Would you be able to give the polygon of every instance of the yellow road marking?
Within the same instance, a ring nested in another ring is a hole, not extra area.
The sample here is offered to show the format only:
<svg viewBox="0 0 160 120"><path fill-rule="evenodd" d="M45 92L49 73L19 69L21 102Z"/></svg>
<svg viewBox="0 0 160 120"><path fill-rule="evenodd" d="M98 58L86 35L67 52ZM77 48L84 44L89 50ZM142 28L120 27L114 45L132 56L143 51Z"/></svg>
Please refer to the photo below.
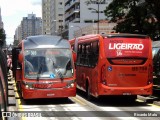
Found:
<svg viewBox="0 0 160 120"><path fill-rule="evenodd" d="M137 99L135 100L138 102L145 102L143 100Z"/></svg>
<svg viewBox="0 0 160 120"><path fill-rule="evenodd" d="M146 104L148 105L160 108L160 106L153 104Z"/></svg>
<svg viewBox="0 0 160 120"><path fill-rule="evenodd" d="M82 105L86 105L86 104L75 97L70 98L77 102L81 104Z"/></svg>
<svg viewBox="0 0 160 120"><path fill-rule="evenodd" d="M160 106L153 104L149 103L146 105L148 105L160 108ZM136 99L137 102L145 102L142 100Z"/></svg>
<svg viewBox="0 0 160 120"><path fill-rule="evenodd" d="M14 91L18 92L17 91L17 89L15 85L14 87Z"/></svg>
<svg viewBox="0 0 160 120"><path fill-rule="evenodd" d="M21 99L17 99L18 105L19 112L20 111L24 111L23 108L22 104L21 103ZM16 94L17 98L20 98L19 94L18 94L16 90ZM22 120L26 120L26 118L24 117L22 117Z"/></svg>

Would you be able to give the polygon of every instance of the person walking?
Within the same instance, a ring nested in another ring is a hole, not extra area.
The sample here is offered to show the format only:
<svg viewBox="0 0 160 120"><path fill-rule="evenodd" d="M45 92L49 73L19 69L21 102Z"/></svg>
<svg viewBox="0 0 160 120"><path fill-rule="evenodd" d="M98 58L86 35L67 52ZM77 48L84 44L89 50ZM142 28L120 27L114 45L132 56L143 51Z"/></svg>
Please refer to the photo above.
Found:
<svg viewBox="0 0 160 120"><path fill-rule="evenodd" d="M9 74L9 70L12 70L12 60L10 55L7 55L7 69Z"/></svg>

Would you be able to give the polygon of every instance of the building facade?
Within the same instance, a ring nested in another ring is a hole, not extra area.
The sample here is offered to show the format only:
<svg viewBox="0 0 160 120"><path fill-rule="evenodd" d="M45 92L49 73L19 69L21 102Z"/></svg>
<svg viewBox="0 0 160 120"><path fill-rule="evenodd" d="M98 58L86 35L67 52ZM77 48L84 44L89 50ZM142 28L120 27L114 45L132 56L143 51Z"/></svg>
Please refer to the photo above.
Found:
<svg viewBox="0 0 160 120"><path fill-rule="evenodd" d="M69 35L69 39L72 39L74 37L79 37L83 35L92 34L97 34L97 28L98 30L97 23L93 23L95 24L91 24L87 26L83 27L80 29L74 31L73 36L71 35L73 34ZM105 22L103 23L99 23L99 29L100 27L99 31L102 35L103 34L115 33L115 30L112 29L118 24L114 23L109 23Z"/></svg>
<svg viewBox="0 0 160 120"><path fill-rule="evenodd" d="M51 0L51 5L50 3L51 10L50 8L51 12L50 10L51 14L51 34L54 35L62 35L62 31L64 30L64 25L65 27L64 22L65 24L64 19L64 1L66 0Z"/></svg>
<svg viewBox="0 0 160 120"><path fill-rule="evenodd" d="M51 33L51 10L49 9L51 9L50 5L51 7L51 1L54 1L52 0L42 0L42 34L45 34L50 35Z"/></svg>
<svg viewBox="0 0 160 120"><path fill-rule="evenodd" d="M61 35L62 31L64 28L64 0L42 0L42 19L43 29L42 27L43 34L59 35Z"/></svg>
<svg viewBox="0 0 160 120"><path fill-rule="evenodd" d="M19 42L22 40L22 28L20 24L16 29L14 37L14 41L15 39L18 43Z"/></svg>
<svg viewBox="0 0 160 120"><path fill-rule="evenodd" d="M40 17L36 17L36 15L34 14L28 14L28 17L23 17L23 20L21 21L22 39L24 39L29 36L40 35L42 34L42 19Z"/></svg>
<svg viewBox="0 0 160 120"><path fill-rule="evenodd" d="M87 23L98 22L100 20L105 20L106 18L105 14L104 16L104 11L108 5L113 1L111 0L93 0L91 3L90 0L82 0L84 1L76 0L65 0L65 24L68 24L69 22L78 23Z"/></svg>
<svg viewBox="0 0 160 120"><path fill-rule="evenodd" d="M50 4L50 9L46 9L42 8L42 14L47 13L47 12L50 13L50 29L51 35L62 35L63 37L68 39L69 38L74 36L75 35L69 35L74 33L73 28L75 25L76 27L75 30L79 29L78 28L77 26L80 25L79 27L85 27L92 24L96 23L100 23L99 22L107 19L104 13L104 11L108 5L113 1L111 0L91 0L93 1L87 0L43 0L48 3L44 4L46 5ZM101 32L101 25L98 25L96 29L98 34L99 33ZM70 24L72 23L77 23L77 25L76 24L72 25ZM43 3L42 2L42 7L44 7ZM43 21L46 20L43 17ZM44 26L44 22L43 22L43 26Z"/></svg>
<svg viewBox="0 0 160 120"><path fill-rule="evenodd" d="M99 22L107 19L104 13L104 11L108 5L113 1L111 0L91 0L93 1L87 0L65 0L65 28L67 29L64 34L68 34L68 38L72 37L71 36L69 31L71 30L70 23L77 23L76 27L77 25L78 27L79 23L83 23L87 24L85 26L91 25L89 24L92 23L97 23ZM101 25L98 25L97 30L96 28L97 32L95 33L100 33L101 31ZM80 25L79 27L81 27Z"/></svg>

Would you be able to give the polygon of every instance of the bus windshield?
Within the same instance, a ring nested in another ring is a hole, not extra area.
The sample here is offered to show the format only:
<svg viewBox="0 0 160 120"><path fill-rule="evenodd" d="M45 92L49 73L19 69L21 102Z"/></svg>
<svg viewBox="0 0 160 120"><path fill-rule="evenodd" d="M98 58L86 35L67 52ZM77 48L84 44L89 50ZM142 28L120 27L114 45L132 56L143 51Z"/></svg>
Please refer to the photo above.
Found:
<svg viewBox="0 0 160 120"><path fill-rule="evenodd" d="M73 76L73 67L71 58L72 54L70 49L33 49L28 49L24 51L24 57L25 71L24 69L25 78L35 79L39 78L38 79L44 78L50 79L63 78L61 77L65 78Z"/></svg>
<svg viewBox="0 0 160 120"><path fill-rule="evenodd" d="M154 59L158 52L160 48L153 48L152 51L152 58Z"/></svg>

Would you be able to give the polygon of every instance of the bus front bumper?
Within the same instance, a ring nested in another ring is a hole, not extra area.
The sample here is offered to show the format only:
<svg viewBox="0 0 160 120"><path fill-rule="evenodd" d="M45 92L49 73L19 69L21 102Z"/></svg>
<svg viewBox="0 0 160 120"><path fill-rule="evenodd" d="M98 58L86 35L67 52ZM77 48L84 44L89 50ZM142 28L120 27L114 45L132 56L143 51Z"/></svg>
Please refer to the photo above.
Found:
<svg viewBox="0 0 160 120"><path fill-rule="evenodd" d="M46 98L61 98L72 97L76 96L76 88L74 87L72 88L68 88L52 89L31 89L21 88L23 89L22 92L23 99L31 99Z"/></svg>

